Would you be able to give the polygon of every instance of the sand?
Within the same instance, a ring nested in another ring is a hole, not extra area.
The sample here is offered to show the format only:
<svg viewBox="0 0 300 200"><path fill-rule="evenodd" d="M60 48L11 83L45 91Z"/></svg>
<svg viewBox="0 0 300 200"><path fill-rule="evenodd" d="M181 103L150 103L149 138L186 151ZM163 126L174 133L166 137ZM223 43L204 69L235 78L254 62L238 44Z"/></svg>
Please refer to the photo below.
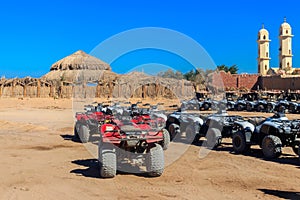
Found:
<svg viewBox="0 0 300 200"><path fill-rule="evenodd" d="M118 174L114 179L100 179L97 160L91 155L81 143L72 141L74 118L71 100L65 99L61 100L45 99L0 99L0 152L1 158L0 163L1 167L0 174L0 199L6 200L23 199L123 199L261 199L300 198L300 175L299 171L300 161L290 148L284 148L284 153L280 158L271 160L264 160L259 147L254 147L248 155L234 155L229 139L217 150L211 151L205 158L199 158L200 146L191 145L179 159L167 166L162 176L157 178L150 178L137 174ZM297 118L296 114L288 117ZM238 114L249 115L248 112Z"/></svg>

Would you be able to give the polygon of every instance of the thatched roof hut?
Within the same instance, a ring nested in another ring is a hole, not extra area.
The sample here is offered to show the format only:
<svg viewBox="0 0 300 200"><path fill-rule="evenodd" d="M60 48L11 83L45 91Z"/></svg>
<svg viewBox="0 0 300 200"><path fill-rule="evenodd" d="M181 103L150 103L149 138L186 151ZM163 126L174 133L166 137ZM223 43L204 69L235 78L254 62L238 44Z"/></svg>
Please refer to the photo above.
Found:
<svg viewBox="0 0 300 200"><path fill-rule="evenodd" d="M99 59L95 57L91 56L87 54L83 51L82 50L78 50L78 51L56 62L51 66L50 71L57 70L111 70L111 69L110 65Z"/></svg>
<svg viewBox="0 0 300 200"><path fill-rule="evenodd" d="M58 61L51 66L50 72L43 76L42 79L49 81L59 81L74 82L89 81L91 82L103 79L104 78L114 79L117 75L111 71L110 65L106 63L95 57L91 56L80 50L73 54L66 57Z"/></svg>
<svg viewBox="0 0 300 200"><path fill-rule="evenodd" d="M78 51L73 54L55 63L51 67L50 72L42 77L42 81L48 82L52 85L56 86L61 96L73 96L78 97L85 96L108 97L124 97L128 98L133 97L141 97L146 98L162 97L171 98L180 97L178 98L193 96L194 94L194 88L191 82L184 80L179 80L148 75L140 72L132 72L128 74L117 74L111 71L111 67L106 63L81 51ZM65 88L59 88L62 86L75 87L69 91L64 91ZM71 91L75 91L76 95L70 95ZM89 83L97 83L95 85Z"/></svg>

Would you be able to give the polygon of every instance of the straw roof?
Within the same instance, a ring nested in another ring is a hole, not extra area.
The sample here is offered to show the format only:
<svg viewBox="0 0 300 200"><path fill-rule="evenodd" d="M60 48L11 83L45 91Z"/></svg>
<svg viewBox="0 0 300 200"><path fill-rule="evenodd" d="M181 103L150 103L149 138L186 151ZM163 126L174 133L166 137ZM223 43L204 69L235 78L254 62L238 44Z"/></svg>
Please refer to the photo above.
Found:
<svg viewBox="0 0 300 200"><path fill-rule="evenodd" d="M42 79L46 81L58 81L77 82L86 81L90 82L102 80L115 80L118 76L117 74L111 71L107 70L52 70L43 76Z"/></svg>
<svg viewBox="0 0 300 200"><path fill-rule="evenodd" d="M50 71L59 70L111 70L111 69L110 65L106 63L95 57L89 55L81 50L78 51L58 61L51 66Z"/></svg>

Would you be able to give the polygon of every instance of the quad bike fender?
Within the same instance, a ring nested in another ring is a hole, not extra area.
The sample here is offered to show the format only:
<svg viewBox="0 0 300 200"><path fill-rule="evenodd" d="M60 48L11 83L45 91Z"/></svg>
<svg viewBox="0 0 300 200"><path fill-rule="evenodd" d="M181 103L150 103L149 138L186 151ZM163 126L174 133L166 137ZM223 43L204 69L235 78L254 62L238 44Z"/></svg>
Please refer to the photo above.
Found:
<svg viewBox="0 0 300 200"><path fill-rule="evenodd" d="M248 105L251 105L251 107L254 107L256 103L254 102L247 102Z"/></svg>
<svg viewBox="0 0 300 200"><path fill-rule="evenodd" d="M201 117L198 117L194 118L194 123L195 123L200 126L202 126L204 123L203 119L199 118Z"/></svg>
<svg viewBox="0 0 300 200"><path fill-rule="evenodd" d="M177 124L173 123L172 125L173 125L176 131L180 132L180 126Z"/></svg>
<svg viewBox="0 0 300 200"><path fill-rule="evenodd" d="M268 102L267 104L272 106L274 108L276 105L276 103L274 102Z"/></svg>
<svg viewBox="0 0 300 200"><path fill-rule="evenodd" d="M247 143L251 143L251 141L252 133L250 129L248 129L244 130L244 131L246 142Z"/></svg>
<svg viewBox="0 0 300 200"><path fill-rule="evenodd" d="M254 131L255 127L253 124L247 121L236 121L235 124L236 125L242 128L242 130L249 132L249 131L252 132Z"/></svg>

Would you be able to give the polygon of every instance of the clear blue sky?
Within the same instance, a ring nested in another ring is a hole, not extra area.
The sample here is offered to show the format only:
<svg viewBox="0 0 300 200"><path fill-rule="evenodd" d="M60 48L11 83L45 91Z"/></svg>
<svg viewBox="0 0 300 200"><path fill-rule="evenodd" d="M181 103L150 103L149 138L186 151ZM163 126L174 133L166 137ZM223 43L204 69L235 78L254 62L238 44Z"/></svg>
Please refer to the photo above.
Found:
<svg viewBox="0 0 300 200"><path fill-rule="evenodd" d="M263 22L270 33L271 45L271 66L278 67L278 37L279 27L285 15L292 28L294 36L293 41L293 67L300 67L300 16L299 12L300 2L296 0L279 1L275 0L264 0L208 1L186 0L182 1L166 0L159 0L143 1L139 0L123 1L108 1L94 0L86 1L80 0L60 1L56 0L34 1L30 0L22 1L2 1L0 7L0 74L9 77L22 77L28 75L37 77L48 72L52 63L80 49L89 52L102 41L120 32L134 28L147 27L160 27L172 29L187 35L195 40L203 46L213 59L217 65L224 64L229 65L238 64L239 72L257 73L257 42L257 33ZM114 71L123 73L120 61L112 66ZM137 64L143 64L142 60Z"/></svg>

